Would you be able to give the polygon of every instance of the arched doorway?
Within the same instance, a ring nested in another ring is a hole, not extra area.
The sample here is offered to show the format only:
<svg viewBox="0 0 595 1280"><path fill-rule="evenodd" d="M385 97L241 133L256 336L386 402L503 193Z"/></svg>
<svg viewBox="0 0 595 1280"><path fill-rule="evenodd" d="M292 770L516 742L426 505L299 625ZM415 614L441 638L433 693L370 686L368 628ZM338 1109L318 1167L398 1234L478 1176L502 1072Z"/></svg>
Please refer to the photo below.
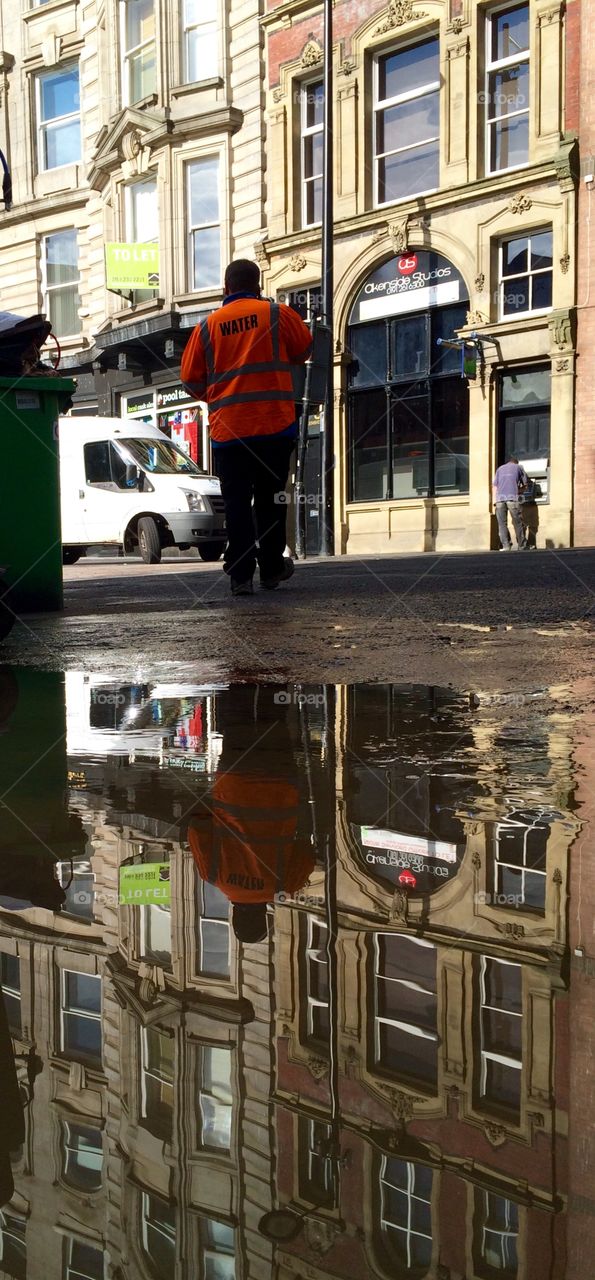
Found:
<svg viewBox="0 0 595 1280"><path fill-rule="evenodd" d="M437 339L452 339L465 324L468 301L467 288L459 272L445 257L433 252L421 251L393 257L377 268L360 287L349 317L347 345L354 358L348 372L348 502L363 502L437 497L469 493L469 402L467 380L461 376L461 351L438 345Z"/></svg>

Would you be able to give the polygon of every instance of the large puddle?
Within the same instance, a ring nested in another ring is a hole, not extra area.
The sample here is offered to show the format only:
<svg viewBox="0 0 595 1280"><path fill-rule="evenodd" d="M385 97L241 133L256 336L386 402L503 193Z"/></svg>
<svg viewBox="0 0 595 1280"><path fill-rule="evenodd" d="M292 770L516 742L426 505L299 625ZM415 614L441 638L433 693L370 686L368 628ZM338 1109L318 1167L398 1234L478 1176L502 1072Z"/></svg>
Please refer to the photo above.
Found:
<svg viewBox="0 0 595 1280"><path fill-rule="evenodd" d="M479 704L454 690L421 686L178 686L1 668L0 673L0 956L4 1011L0 1007L0 1275L23 1280L322 1280L326 1277L430 1277L434 1280L560 1280L591 1275L593 1228L593 1065L584 1021L593 1020L593 995L579 925L593 918L575 778L588 767L563 706L538 719L520 699ZM569 1157L569 1120L582 1126Z"/></svg>

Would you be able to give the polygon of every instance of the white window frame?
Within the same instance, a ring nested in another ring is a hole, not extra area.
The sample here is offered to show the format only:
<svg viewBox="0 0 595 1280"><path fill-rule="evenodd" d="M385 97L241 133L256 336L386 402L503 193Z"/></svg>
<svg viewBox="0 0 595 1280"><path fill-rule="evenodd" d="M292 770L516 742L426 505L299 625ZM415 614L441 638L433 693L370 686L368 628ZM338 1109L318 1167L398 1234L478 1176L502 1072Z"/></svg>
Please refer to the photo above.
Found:
<svg viewBox="0 0 595 1280"><path fill-rule="evenodd" d="M65 1234L65 1257L64 1280L96 1280L96 1276L89 1276L88 1272L81 1272L78 1268L73 1270L72 1261L72 1250L74 1245L79 1244L95 1249L101 1256L101 1276L105 1277L106 1259L107 1256L100 1241L94 1240L82 1240L69 1234Z"/></svg>
<svg viewBox="0 0 595 1280"><path fill-rule="evenodd" d="M374 1039L376 1064L381 1064L381 1046L380 1029L382 1025L392 1026L412 1036L438 1043L438 1033L429 1032L413 1023L403 1021L385 1017L375 1010L375 1034ZM374 935L374 979L376 998L380 989L379 982L390 983L416 991L428 996L437 1001L437 993L423 986L418 982L388 977L380 971L380 951L379 944L381 936L391 938L399 935L379 933ZM434 944L425 939L417 938L407 935L408 942L436 951Z"/></svg>
<svg viewBox="0 0 595 1280"><path fill-rule="evenodd" d="M199 1234L201 1261L200 1276L204 1275L207 1269L207 1265L210 1259L225 1258L236 1257L236 1230L228 1224L217 1219L202 1215L199 1220ZM233 1249L219 1247L217 1242L211 1236L210 1228L214 1225L223 1226L232 1232L233 1240Z"/></svg>
<svg viewBox="0 0 595 1280"><path fill-rule="evenodd" d="M209 69L209 73L195 81L190 82L189 63L189 33L203 28L207 34L212 34L213 30L217 33L219 27L220 13L219 0L214 0L214 10L215 16L206 20L191 22L186 22L186 0L182 0L181 8L183 56L183 67L184 83L200 83L204 80L210 80L217 77L219 73L219 49L215 67Z"/></svg>
<svg viewBox="0 0 595 1280"><path fill-rule="evenodd" d="M185 175L187 222L187 231L189 278L190 292L201 294L210 294L219 290L222 283L223 237L223 222L222 211L223 207L222 190L223 157L220 151L213 151L187 159L185 166ZM190 173L193 166L206 160L217 160L218 221L207 221L193 225L191 219L191 192ZM219 257L219 278L217 284L204 285L199 288L195 285L194 266L194 236L196 232L212 229L218 227L220 252Z"/></svg>
<svg viewBox="0 0 595 1280"><path fill-rule="evenodd" d="M515 235L509 235L501 239L498 246L498 315L500 321L508 322L522 317L547 314L553 308L553 286L554 276L553 253L553 228L549 226L519 232ZM550 273L552 280L552 301L548 307L534 308L530 307L524 311L516 311L512 313L504 313L504 294L514 288L515 280L521 278L528 278L530 294L532 298L533 278ZM528 263L526 271L520 272L516 275L504 277L503 270L504 247L512 241L526 237L528 244ZM552 237L552 265L548 267L541 267L532 270L530 263L532 238L549 233Z"/></svg>
<svg viewBox="0 0 595 1280"><path fill-rule="evenodd" d="M541 877L545 885L547 878L547 870L542 870L527 866L527 844L529 832L536 829L544 830L544 822L538 818L530 824L526 824L511 818L497 823L495 829L495 861L496 867L505 867L520 874L521 896L522 901L520 905L529 910L536 910L525 903L525 893L526 873ZM509 863L500 855L500 834L508 832L512 829L523 831L522 866ZM497 895L497 876L495 880ZM544 906L545 904L545 891L544 893Z"/></svg>
<svg viewBox="0 0 595 1280"><path fill-rule="evenodd" d="M80 288L81 282L78 237L78 229L74 227L64 227L45 234L41 237L41 276L42 298L42 309L49 319L50 311L49 302L52 294L74 289L77 291L78 301L77 316L81 305L81 297ZM79 265L79 274L76 281L70 281L66 284L48 285L47 252L47 242L56 235L62 235L67 232L73 232L76 238L77 258ZM82 330L82 323L78 330L71 334L55 334L61 342L79 338Z"/></svg>
<svg viewBox="0 0 595 1280"><path fill-rule="evenodd" d="M526 160L521 163L500 168L491 168L491 150L492 128L504 119L514 119L526 114L529 122L528 151L530 150L530 122L531 118L530 101L526 108L502 116L496 113L492 118L489 114L490 86L490 76L502 70L516 66L526 62L529 66L529 90L531 78L530 47L525 51L491 62L492 34L492 22L507 12L526 7L529 12L529 30L531 25L530 0L525 0L524 4L509 3L495 7L486 14L485 43L486 56L485 61L484 99L485 105L485 174L509 172L526 167L529 162L529 153Z"/></svg>
<svg viewBox="0 0 595 1280"><path fill-rule="evenodd" d="M313 174L307 179L306 174L306 140L319 134L324 136L324 120L319 124L308 126L307 119L308 95L316 85L324 85L324 81L319 77L302 83L300 87L300 167L301 189L301 225L303 229L321 225L320 221L308 221L307 212L307 201L308 187L315 184L317 180L323 181L323 167L320 174Z"/></svg>
<svg viewBox="0 0 595 1280"><path fill-rule="evenodd" d="M407 1164L407 1185L406 1189L396 1187L386 1176L387 1172L388 1157L383 1155L380 1173L381 1205L380 1223L381 1231L389 1237L391 1232L399 1232L405 1236L408 1268L412 1268L415 1264L415 1260L412 1256L412 1237L428 1240L432 1243L432 1233L428 1236L423 1232L415 1230L412 1224L413 1217L414 1201L418 1201L429 1206L431 1215L431 1198L427 1200L415 1192L415 1177L417 1165L411 1162L402 1162ZM407 1205L407 1219L406 1226L389 1218L385 1211L386 1193L384 1188L390 1188L406 1197Z"/></svg>
<svg viewBox="0 0 595 1280"><path fill-rule="evenodd" d="M66 1043L66 1030L64 1014L69 1014L89 1021L98 1022L102 1026L102 1007L98 1013L79 1010L66 1005L67 993L67 975L72 974L77 977L84 977L91 978L99 983L100 999L100 1007L102 1003L101 976L96 974L88 974L80 971L63 968L60 972L60 986L61 990L60 1011L60 1042L61 1052L66 1055L72 1053ZM99 1056L102 1061L103 1044Z"/></svg>
<svg viewBox="0 0 595 1280"><path fill-rule="evenodd" d="M208 1044L202 1043L197 1046L198 1052L198 1096L200 1123L199 1145L202 1150L217 1153L224 1156L231 1151L233 1140L234 1108L234 1098L232 1084L233 1062L233 1051L231 1045ZM229 1056L230 1074L230 1092L229 1101L225 1098L220 1098L211 1088L206 1088L204 1083L205 1073L205 1055L213 1050L226 1052ZM208 1100L212 1100L217 1108L224 1108L230 1112L230 1143L228 1148L221 1145L206 1142L204 1136L206 1125L206 1113L205 1108Z"/></svg>
<svg viewBox="0 0 595 1280"><path fill-rule="evenodd" d="M168 1203L163 1198L153 1193L142 1192L142 1207L141 1211L142 1225L142 1239L143 1249L147 1257L151 1257L148 1240L148 1227L157 1232L170 1243L173 1241L175 1251L177 1236L175 1229L173 1236L159 1224L150 1216L150 1199L161 1200L164 1204Z"/></svg>
<svg viewBox="0 0 595 1280"><path fill-rule="evenodd" d="M0 1211L0 1265L4 1260L4 1240L5 1236L14 1241L21 1247L24 1245L25 1255L25 1261L27 1254L26 1234L27 1218L11 1209L9 1205L5 1205ZM22 1225L23 1231L21 1236L17 1234L7 1226L7 1218Z"/></svg>
<svg viewBox="0 0 595 1280"><path fill-rule="evenodd" d="M205 905L204 882L200 882L199 889L198 947L197 964L197 973L212 981L228 981L231 975L231 941L229 917L229 912L227 918L220 916L212 916L208 914ZM227 939L227 972L220 974L214 974L207 971L203 964L204 951L203 940L203 927L207 924L225 928Z"/></svg>
<svg viewBox="0 0 595 1280"><path fill-rule="evenodd" d="M81 1193L94 1195L99 1188L92 1190L83 1188L73 1179L69 1179L68 1170L68 1161L69 1155L76 1157L79 1153L79 1148L72 1145L71 1126L93 1130L99 1134L100 1144L92 1150L99 1154L101 1158L100 1162L101 1182L103 1178L104 1153L101 1131L96 1125L85 1123L81 1118L80 1122L72 1117L69 1119L61 1118L62 1178L69 1187L76 1187Z"/></svg>
<svg viewBox="0 0 595 1280"><path fill-rule="evenodd" d="M323 1181L325 1191L331 1198L334 1194L334 1188L332 1164L331 1159L320 1154L316 1147L317 1143L316 1128L326 1130L326 1139L330 1142L332 1138L332 1126L323 1120L309 1117L308 1122L308 1185L312 1187L317 1180L314 1176L314 1168L323 1165Z"/></svg>
<svg viewBox="0 0 595 1280"><path fill-rule="evenodd" d="M512 1018L523 1019L523 1012L518 1013L501 1007L488 1004L486 998L486 986L487 964L507 966L520 970L521 978L521 994L522 992L522 966L517 963L494 957L481 956L480 969L480 1046L481 1058L480 1081L480 1096L488 1102L492 1101L487 1093L487 1068L490 1061L496 1062L519 1071L522 1080L523 1059L521 1045L521 1059L499 1054L485 1047L484 1038L483 1013L484 1008Z"/></svg>
<svg viewBox="0 0 595 1280"><path fill-rule="evenodd" d="M149 1066L150 1055L148 1041L148 1029L154 1029L157 1034L168 1040L171 1039L156 1028L149 1028L143 1027L141 1031L141 1073L140 1077L141 1085L141 1119L149 1119L147 1102L148 1098L146 1083L148 1077L157 1082L160 1087L167 1086L171 1089L172 1105L172 1122L173 1120L175 1072L175 1060L172 1069L171 1080L164 1074ZM175 1045L174 1047L174 1060L175 1058Z"/></svg>
<svg viewBox="0 0 595 1280"><path fill-rule="evenodd" d="M433 40L440 50L439 36L436 34L395 46L392 50L383 50L374 57L373 72L373 139L372 143L373 159L373 181L374 185L373 200L374 207L379 208L391 206L402 200L409 200L418 198L439 189L434 187L390 200L380 201L379 196L379 161L389 155L403 154L408 151L415 151L420 147L437 143L440 148L440 117L437 137L424 139L423 143L416 143L388 152L378 153L377 148L377 123L378 115L393 106L397 106L416 99L432 92L440 91L440 74L436 81L429 82L411 91L381 100L379 96L379 70L381 58L403 51L407 48Z"/></svg>
<svg viewBox="0 0 595 1280"><path fill-rule="evenodd" d="M159 903L145 904L140 909L139 948L139 958L169 971L172 967L172 925L171 908ZM169 916L169 949L168 953L169 959L165 961L157 957L156 951L151 952L149 946L151 930L150 925L152 918L151 912Z"/></svg>
<svg viewBox="0 0 595 1280"><path fill-rule="evenodd" d="M489 1217L489 1197L491 1196L500 1200L507 1206L505 1213L505 1220L509 1215L510 1207L514 1202L502 1196L496 1196L495 1192L482 1191L483 1201L481 1250L482 1261L490 1265L486 1256L486 1235L499 1236L501 1244L506 1239L513 1239L518 1242L519 1231L511 1229L508 1221L504 1230L488 1227L486 1224ZM504 1252L501 1247L500 1254L503 1264L505 1261Z"/></svg>
<svg viewBox="0 0 595 1280"><path fill-rule="evenodd" d="M127 48L126 24L128 0L119 0L120 59L120 76L122 107L136 105L131 101L130 82L130 58L153 44L155 45L156 79L154 92L157 92L158 73L157 62L157 21L158 17L157 0L153 0L153 9L155 20L155 32L154 36L131 48Z"/></svg>
<svg viewBox="0 0 595 1280"><path fill-rule="evenodd" d="M329 1010L329 1001L321 1001L312 995L312 974L311 967L314 963L320 965L326 969L328 979L328 954L322 960L320 954L322 947L314 945L314 930L318 929L328 938L327 923L316 916L308 913L306 917L307 925L306 956L307 1019L307 1035L309 1039L316 1039L314 1032L314 1009L319 1008Z"/></svg>
<svg viewBox="0 0 595 1280"><path fill-rule="evenodd" d="M21 966L20 957L11 953L2 952L2 961L6 955L16 960L19 970L19 987L17 988L11 986L4 982L1 977L2 971L2 963L0 960L0 990L6 995L18 1001L21 1012L21 1026L22 1024L22 994L20 982L21 970Z"/></svg>
<svg viewBox="0 0 595 1280"><path fill-rule="evenodd" d="M157 218L157 223L159 227L159 198L157 174L124 184L124 238L128 244L135 242L144 243L159 243L159 233L155 236L138 240L138 227L136 231L136 237L133 230L134 216L134 207L133 192L142 187L154 187Z"/></svg>
<svg viewBox="0 0 595 1280"><path fill-rule="evenodd" d="M80 163L82 159L82 110L80 76L80 60L74 59L39 72L35 78L36 112L36 130L38 167L40 172L53 172L58 169L66 168L71 164ZM57 70L66 71L77 69L79 88L79 108L62 116L53 117L47 121L42 121L42 101L41 86L43 79L55 74ZM68 161L63 165L50 166L46 165L46 155L45 138L48 131L53 128L75 120L79 120L80 140L79 154L76 160Z"/></svg>

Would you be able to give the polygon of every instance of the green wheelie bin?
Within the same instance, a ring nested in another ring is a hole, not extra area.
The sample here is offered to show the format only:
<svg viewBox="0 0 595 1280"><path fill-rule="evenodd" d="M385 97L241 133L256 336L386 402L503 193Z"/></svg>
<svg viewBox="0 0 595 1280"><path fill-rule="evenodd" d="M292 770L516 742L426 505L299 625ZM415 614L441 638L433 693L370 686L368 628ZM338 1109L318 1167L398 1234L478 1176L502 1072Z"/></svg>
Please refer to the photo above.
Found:
<svg viewBox="0 0 595 1280"><path fill-rule="evenodd" d="M71 379L42 373L18 377L0 376L0 416L3 462L0 474L0 566L5 569L4 581L8 588L7 601L14 613L59 610L63 607L62 565L58 439L58 417L69 405L76 384Z"/></svg>

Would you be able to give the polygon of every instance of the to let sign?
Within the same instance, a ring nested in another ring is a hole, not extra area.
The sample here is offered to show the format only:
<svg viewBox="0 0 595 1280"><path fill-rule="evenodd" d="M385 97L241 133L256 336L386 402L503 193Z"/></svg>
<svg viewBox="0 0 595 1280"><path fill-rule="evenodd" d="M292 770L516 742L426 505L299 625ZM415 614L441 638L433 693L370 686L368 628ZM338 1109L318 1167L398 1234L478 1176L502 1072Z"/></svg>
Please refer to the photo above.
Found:
<svg viewBox="0 0 595 1280"><path fill-rule="evenodd" d="M112 242L106 244L105 249L107 288L115 290L130 289L159 289L160 254L159 246L153 243L118 243Z"/></svg>
<svg viewBox="0 0 595 1280"><path fill-rule="evenodd" d="M154 905L166 906L171 904L170 863L158 863L156 864L140 864L119 867L119 905Z"/></svg>

